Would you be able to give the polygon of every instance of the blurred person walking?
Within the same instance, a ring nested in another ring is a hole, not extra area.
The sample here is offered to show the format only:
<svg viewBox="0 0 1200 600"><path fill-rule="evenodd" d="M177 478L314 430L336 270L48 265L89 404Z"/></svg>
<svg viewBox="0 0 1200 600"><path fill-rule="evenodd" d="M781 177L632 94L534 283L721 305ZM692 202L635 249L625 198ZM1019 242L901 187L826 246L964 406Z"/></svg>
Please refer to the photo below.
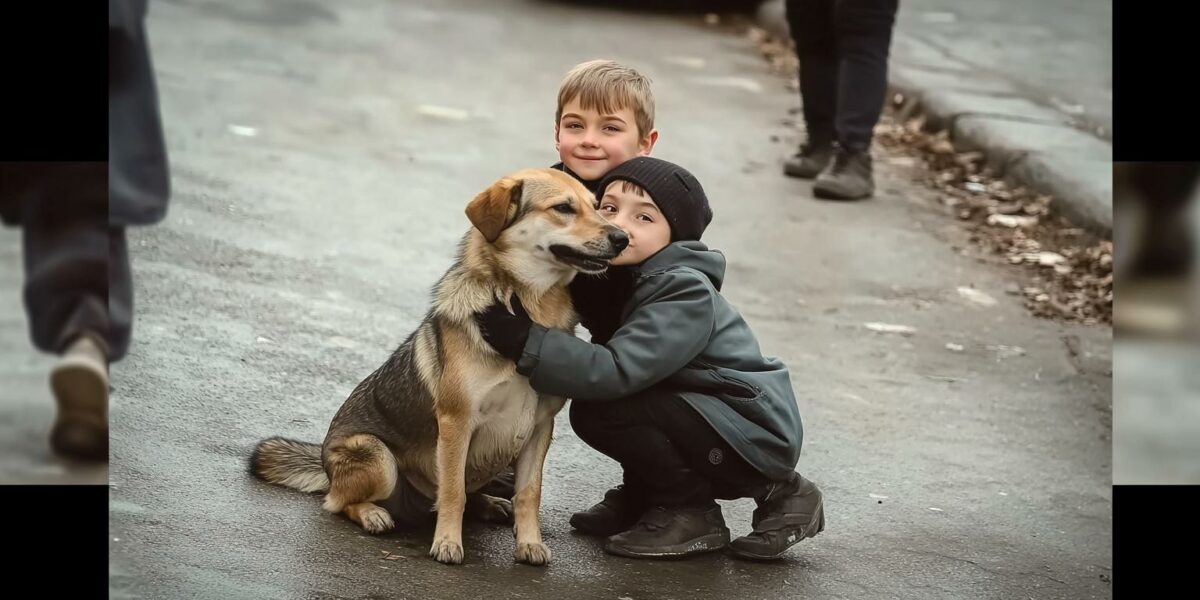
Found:
<svg viewBox="0 0 1200 600"><path fill-rule="evenodd" d="M874 191L873 169L870 148L874 128L880 117L886 94L888 57L898 0L786 0L787 20L799 62L799 81L807 139L785 163L783 172L790 176L814 180L813 192L819 199L856 200L872 196Z"/></svg>
<svg viewBox="0 0 1200 600"><path fill-rule="evenodd" d="M126 226L156 223L165 216L169 194L167 161L158 107L157 92L144 29L146 0L109 0L109 123L108 162L0 162L0 220L23 229L24 301L34 347L60 356L50 375L50 385L58 408L50 436L51 449L62 456L91 461L108 460L108 366L126 355L131 339L132 287L125 233Z"/></svg>

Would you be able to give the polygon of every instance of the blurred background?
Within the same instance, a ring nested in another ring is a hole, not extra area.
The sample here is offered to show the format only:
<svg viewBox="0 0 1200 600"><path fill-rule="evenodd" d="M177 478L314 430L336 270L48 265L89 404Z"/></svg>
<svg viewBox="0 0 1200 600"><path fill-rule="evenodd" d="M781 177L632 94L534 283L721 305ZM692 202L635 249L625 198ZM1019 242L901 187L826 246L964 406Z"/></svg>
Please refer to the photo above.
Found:
<svg viewBox="0 0 1200 600"><path fill-rule="evenodd" d="M1200 338L1200 184L1200 162L1127 162L1114 164L1114 273L1115 277L1114 328L1114 484L1161 483L1200 483Z"/></svg>

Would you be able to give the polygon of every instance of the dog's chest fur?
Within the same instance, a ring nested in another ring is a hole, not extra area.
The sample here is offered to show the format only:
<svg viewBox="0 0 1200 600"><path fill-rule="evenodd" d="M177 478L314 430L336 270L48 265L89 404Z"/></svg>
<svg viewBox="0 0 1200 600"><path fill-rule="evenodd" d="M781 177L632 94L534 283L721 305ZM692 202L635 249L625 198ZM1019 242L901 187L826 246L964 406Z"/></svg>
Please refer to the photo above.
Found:
<svg viewBox="0 0 1200 600"><path fill-rule="evenodd" d="M503 367L484 369L468 384L471 407L471 424L473 433L469 447L466 473L468 490L486 482L514 459L529 439L535 426L541 422L553 418L565 401L561 398L538 395L530 386L527 378L516 373L510 362Z"/></svg>

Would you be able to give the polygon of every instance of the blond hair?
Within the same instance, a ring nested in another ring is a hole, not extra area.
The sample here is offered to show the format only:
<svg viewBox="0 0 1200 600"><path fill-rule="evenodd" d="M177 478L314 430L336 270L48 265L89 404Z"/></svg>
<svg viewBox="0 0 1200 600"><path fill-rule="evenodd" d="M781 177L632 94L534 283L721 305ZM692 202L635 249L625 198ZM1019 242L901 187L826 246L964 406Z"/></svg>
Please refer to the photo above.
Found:
<svg viewBox="0 0 1200 600"><path fill-rule="evenodd" d="M632 109L640 138L644 138L653 129L655 112L654 100L649 79L635 70L610 60L593 60L578 64L568 72L560 85L555 122L558 123L561 119L564 106L577 97L583 110L594 109L608 115L624 108Z"/></svg>

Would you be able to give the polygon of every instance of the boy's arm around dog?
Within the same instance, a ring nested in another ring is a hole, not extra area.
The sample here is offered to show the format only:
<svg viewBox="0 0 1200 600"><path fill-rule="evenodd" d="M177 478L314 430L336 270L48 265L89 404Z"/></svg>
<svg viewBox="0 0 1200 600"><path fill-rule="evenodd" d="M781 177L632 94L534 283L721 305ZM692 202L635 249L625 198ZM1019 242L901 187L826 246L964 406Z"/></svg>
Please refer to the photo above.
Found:
<svg viewBox="0 0 1200 600"><path fill-rule="evenodd" d="M563 331L553 330L534 324L517 365L518 372L529 377L532 387L539 392L569 397L578 401L619 399L645 389L675 374L704 349L710 340L715 320L713 296L700 274L688 269L673 269L646 276L638 285L636 306L606 345L589 343Z"/></svg>
<svg viewBox="0 0 1200 600"><path fill-rule="evenodd" d="M649 386L662 387L686 400L740 455L770 478L781 480L789 476L799 457L803 437L802 424L788 369L779 359L763 355L752 330L739 313L720 294L726 263L724 256L698 241L676 241L637 267L632 296L621 311L622 325L605 346L591 344L560 330L549 331L536 325L531 327L516 366L536 391L569 397L575 402L626 398Z"/></svg>

